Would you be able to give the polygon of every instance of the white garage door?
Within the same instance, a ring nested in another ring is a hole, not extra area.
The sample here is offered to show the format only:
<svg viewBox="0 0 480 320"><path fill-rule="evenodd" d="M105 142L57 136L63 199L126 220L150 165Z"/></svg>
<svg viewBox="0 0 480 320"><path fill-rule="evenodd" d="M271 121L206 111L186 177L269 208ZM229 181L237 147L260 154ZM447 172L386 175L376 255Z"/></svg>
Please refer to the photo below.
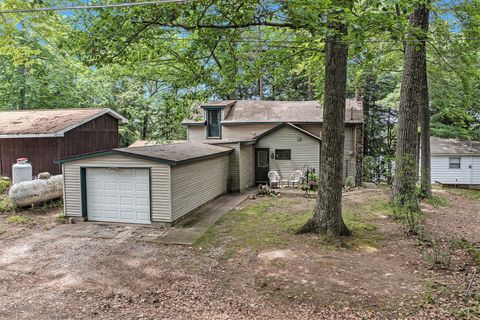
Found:
<svg viewBox="0 0 480 320"><path fill-rule="evenodd" d="M150 198L149 173L148 169L124 168L109 169L107 168L86 168L87 212L88 220L97 221L150 224Z"/></svg>

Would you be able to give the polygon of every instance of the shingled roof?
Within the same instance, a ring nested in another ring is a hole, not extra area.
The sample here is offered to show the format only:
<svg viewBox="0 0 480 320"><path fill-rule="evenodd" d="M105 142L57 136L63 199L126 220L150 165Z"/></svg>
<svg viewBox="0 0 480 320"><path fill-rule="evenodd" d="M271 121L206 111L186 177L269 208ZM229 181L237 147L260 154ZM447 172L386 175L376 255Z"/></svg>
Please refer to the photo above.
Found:
<svg viewBox="0 0 480 320"><path fill-rule="evenodd" d="M435 137L431 137L430 143L431 145L431 155L469 155L473 154L480 155L480 141L465 141L454 139L446 139Z"/></svg>
<svg viewBox="0 0 480 320"><path fill-rule="evenodd" d="M232 148L197 142L181 142L179 143L165 144L137 147L116 148L109 151L101 151L57 160L56 163L62 163L111 154L120 154L128 156L166 163L173 166L181 163L185 163L219 156L232 152Z"/></svg>
<svg viewBox="0 0 480 320"><path fill-rule="evenodd" d="M111 109L105 108L103 109L42 109L32 110L10 111L4 111L0 112L0 137L48 137L63 136L65 132L70 130L105 114L109 114L118 119L122 124L129 121Z"/></svg>
<svg viewBox="0 0 480 320"><path fill-rule="evenodd" d="M221 123L225 125L231 124L254 123L281 123L285 122L294 123L323 123L323 109L318 101L292 101L238 100L228 100L226 101L213 101L201 104L197 108L217 107L225 109L225 113L224 118ZM346 109L345 123L363 123L363 107L362 102L355 99L347 99L345 107ZM183 124L203 124L203 119L192 119L184 120ZM204 113L200 110L199 115Z"/></svg>

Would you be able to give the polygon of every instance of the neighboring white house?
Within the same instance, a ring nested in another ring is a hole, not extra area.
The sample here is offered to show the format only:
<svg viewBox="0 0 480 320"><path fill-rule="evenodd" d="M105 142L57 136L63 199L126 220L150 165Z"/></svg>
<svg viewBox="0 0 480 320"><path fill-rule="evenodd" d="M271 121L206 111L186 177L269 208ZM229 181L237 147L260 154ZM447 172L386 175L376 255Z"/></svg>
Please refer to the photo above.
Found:
<svg viewBox="0 0 480 320"><path fill-rule="evenodd" d="M459 185L480 185L480 142L474 141L464 141L453 139L445 139L434 137L431 138L431 177L432 183L438 182L442 184Z"/></svg>

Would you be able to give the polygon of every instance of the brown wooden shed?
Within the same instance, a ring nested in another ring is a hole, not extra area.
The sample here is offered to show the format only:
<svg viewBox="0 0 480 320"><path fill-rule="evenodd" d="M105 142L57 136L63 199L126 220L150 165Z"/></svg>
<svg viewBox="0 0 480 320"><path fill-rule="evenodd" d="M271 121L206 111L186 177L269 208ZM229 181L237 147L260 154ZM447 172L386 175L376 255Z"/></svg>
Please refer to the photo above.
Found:
<svg viewBox="0 0 480 320"><path fill-rule="evenodd" d="M118 147L118 124L128 122L125 118L111 109L61 109L8 111L0 112L0 176L12 177L12 166L18 158L27 157L33 168L33 176L45 171L55 174L61 174L61 166L54 163L54 160L77 155L110 149Z"/></svg>

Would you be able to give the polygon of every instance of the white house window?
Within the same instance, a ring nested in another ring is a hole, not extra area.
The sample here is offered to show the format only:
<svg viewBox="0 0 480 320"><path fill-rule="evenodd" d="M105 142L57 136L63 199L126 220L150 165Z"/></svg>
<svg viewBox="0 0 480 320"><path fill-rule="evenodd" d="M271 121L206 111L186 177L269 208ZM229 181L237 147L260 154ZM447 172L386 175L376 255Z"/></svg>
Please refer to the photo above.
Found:
<svg viewBox="0 0 480 320"><path fill-rule="evenodd" d="M291 149L275 149L275 159L278 160L291 160Z"/></svg>
<svg viewBox="0 0 480 320"><path fill-rule="evenodd" d="M220 118L221 114L221 110L219 109L208 109L206 110L207 116L207 138L221 138Z"/></svg>
<svg viewBox="0 0 480 320"><path fill-rule="evenodd" d="M450 157L449 160L449 169L460 169L461 167L461 158L459 157Z"/></svg>

